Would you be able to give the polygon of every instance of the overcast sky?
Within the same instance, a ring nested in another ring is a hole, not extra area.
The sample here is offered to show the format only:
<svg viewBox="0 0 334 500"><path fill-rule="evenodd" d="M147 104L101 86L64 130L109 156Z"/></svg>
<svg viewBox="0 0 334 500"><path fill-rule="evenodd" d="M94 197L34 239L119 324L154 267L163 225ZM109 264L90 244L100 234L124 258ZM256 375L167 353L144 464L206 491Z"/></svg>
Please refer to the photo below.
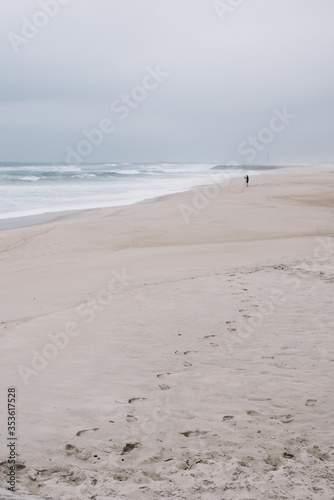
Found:
<svg viewBox="0 0 334 500"><path fill-rule="evenodd" d="M256 138L256 162L270 161L331 161L334 157L333 123L334 115L334 0L222 0L215 3L209 0L0 0L0 47L1 67L0 90L0 161L65 161L69 146L75 152L80 141L87 140L81 130L91 131L103 123L108 130L102 134L102 143L94 146L84 161L189 161L210 162L245 161L250 137ZM289 115L279 121L276 113ZM98 143L101 137L95 134L91 139ZM151 76L160 68L161 76Z"/></svg>

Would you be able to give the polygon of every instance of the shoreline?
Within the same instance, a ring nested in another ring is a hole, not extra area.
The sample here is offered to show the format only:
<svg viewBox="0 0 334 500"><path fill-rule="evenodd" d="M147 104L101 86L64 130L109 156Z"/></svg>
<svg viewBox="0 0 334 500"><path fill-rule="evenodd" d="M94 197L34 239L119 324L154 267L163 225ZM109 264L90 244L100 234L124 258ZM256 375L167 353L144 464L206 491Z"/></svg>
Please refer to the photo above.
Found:
<svg viewBox="0 0 334 500"><path fill-rule="evenodd" d="M60 218L67 215L72 215L72 214L81 212L81 210L75 210L71 211L47 212L39 214L15 217L11 217L6 219L0 219L0 231L3 231L11 229L16 229L22 227L32 226Z"/></svg>
<svg viewBox="0 0 334 500"><path fill-rule="evenodd" d="M21 227L28 227L42 224L48 222L55 221L67 216L101 210L117 209L154 202L163 198L189 192L191 192L217 184L216 182L214 183L199 185L183 191L167 194L146 199L126 205L113 205L106 207L101 207L73 210L61 210L54 212L45 212L40 214L5 218L0 220L0 232L12 229L17 229ZM264 168L268 167L270 169L264 173L259 172L254 175L254 177L270 175L285 175L291 173L302 175L302 169L306 169L304 173L310 173L311 168L313 173L322 169L326 171L334 169L334 165L320 165L318 166L310 165L282 166L276 165L269 165L264 167ZM243 173L240 173L240 176L232 177L229 182L243 178ZM217 168L215 172L221 172ZM250 171L252 166L248 167ZM220 170L223 173L224 169Z"/></svg>

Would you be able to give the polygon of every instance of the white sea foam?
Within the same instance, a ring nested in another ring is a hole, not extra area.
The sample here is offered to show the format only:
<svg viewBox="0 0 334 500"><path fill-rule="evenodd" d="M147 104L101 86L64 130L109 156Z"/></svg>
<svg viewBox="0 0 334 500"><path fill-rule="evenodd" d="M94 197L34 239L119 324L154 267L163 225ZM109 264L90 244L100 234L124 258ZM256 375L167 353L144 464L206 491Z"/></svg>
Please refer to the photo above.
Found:
<svg viewBox="0 0 334 500"><path fill-rule="evenodd" d="M130 170L114 170L110 171L112 172L124 175L134 175L142 173L142 172L132 169L128 169Z"/></svg>
<svg viewBox="0 0 334 500"><path fill-rule="evenodd" d="M96 177L96 174L74 174L76 175L72 175L71 178L81 178L83 179L91 177Z"/></svg>
<svg viewBox="0 0 334 500"><path fill-rule="evenodd" d="M7 219L49 213L127 205L169 194L185 191L198 186L219 182L220 170L212 170L213 164L205 164L185 163L179 164L166 162L149 164L133 163L114 163L76 166L72 165L26 165L16 164L0 166L0 219ZM223 174L233 177L245 175L243 168L223 168Z"/></svg>
<svg viewBox="0 0 334 500"><path fill-rule="evenodd" d="M41 177L35 176L25 176L21 177L18 177L19 180L29 181L31 182L35 182L41 179L39 178Z"/></svg>
<svg viewBox="0 0 334 500"><path fill-rule="evenodd" d="M64 166L62 165L58 166L54 166L46 165L48 166L34 165L29 166L25 165L16 165L14 166L0 166L0 174L3 172L11 172L15 171L24 172L46 172L44 173L53 172L73 172L75 171L80 172L83 170L77 166Z"/></svg>

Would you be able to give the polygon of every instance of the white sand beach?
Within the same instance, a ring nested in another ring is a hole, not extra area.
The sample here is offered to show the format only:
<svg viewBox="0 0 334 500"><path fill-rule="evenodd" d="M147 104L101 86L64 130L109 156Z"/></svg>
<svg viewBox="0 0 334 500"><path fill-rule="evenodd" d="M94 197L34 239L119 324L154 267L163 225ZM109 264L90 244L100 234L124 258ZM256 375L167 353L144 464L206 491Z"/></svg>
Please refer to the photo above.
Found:
<svg viewBox="0 0 334 500"><path fill-rule="evenodd" d="M233 500L334 499L333 463L334 299L334 167L320 167L252 177L247 189L243 179L157 199L152 203L89 211L30 226L0 232L1 314L1 414L5 413L7 388L14 387L17 392L17 488L45 499L62 500L150 499ZM6 418L2 416L0 459L0 487L7 489L7 437Z"/></svg>

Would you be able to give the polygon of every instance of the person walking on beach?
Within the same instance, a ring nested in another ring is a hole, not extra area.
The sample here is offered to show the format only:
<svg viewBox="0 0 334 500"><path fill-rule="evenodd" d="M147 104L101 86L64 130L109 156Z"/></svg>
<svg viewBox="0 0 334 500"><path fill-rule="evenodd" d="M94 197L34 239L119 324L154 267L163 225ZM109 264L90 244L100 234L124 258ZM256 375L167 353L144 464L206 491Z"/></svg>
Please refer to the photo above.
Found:
<svg viewBox="0 0 334 500"><path fill-rule="evenodd" d="M249 178L248 174L247 173L245 177L244 177L246 181L246 185L248 188Z"/></svg>

